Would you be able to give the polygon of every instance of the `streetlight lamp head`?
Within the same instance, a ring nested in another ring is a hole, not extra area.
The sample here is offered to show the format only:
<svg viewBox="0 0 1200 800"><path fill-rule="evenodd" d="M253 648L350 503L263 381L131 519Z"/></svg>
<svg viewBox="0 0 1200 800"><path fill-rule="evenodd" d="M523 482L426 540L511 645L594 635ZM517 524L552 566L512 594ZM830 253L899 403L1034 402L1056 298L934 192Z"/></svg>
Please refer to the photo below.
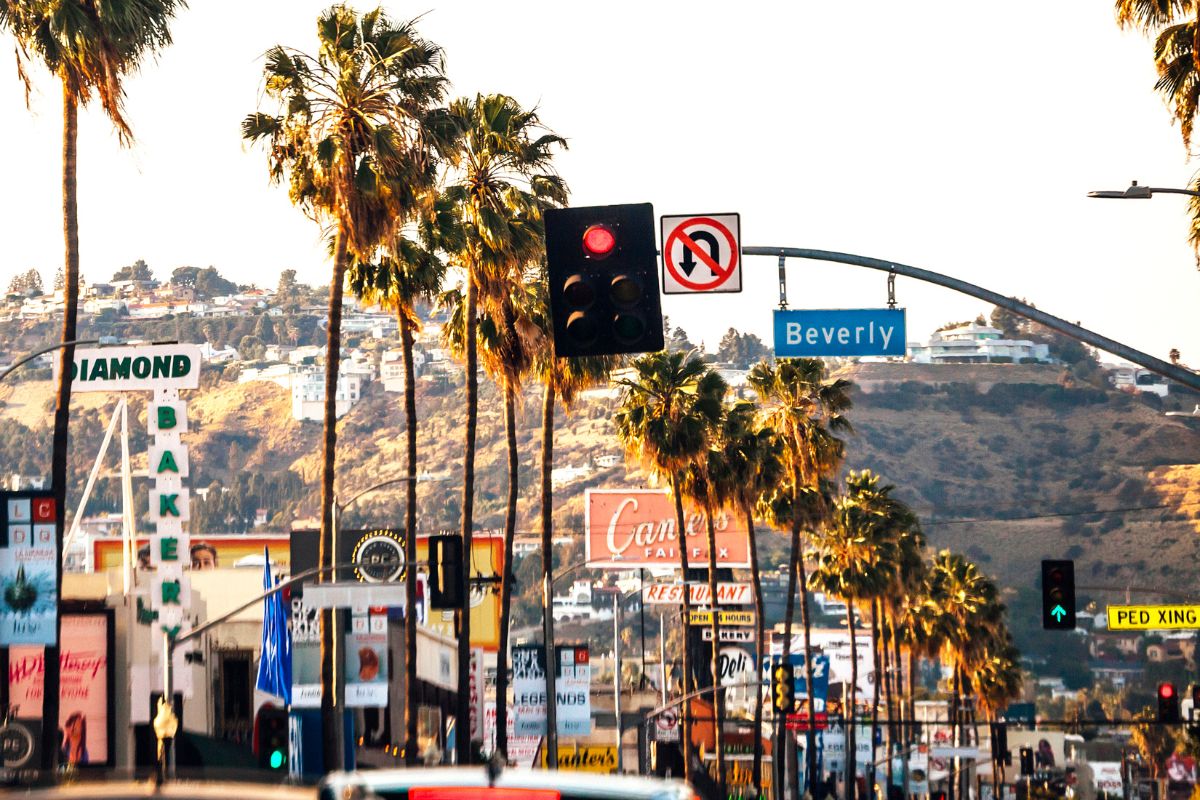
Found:
<svg viewBox="0 0 1200 800"><path fill-rule="evenodd" d="M1088 197L1093 198L1122 199L1148 199L1152 197L1152 191L1151 187L1138 185L1137 181L1132 181L1130 187L1124 191L1118 190L1101 190L1088 192Z"/></svg>

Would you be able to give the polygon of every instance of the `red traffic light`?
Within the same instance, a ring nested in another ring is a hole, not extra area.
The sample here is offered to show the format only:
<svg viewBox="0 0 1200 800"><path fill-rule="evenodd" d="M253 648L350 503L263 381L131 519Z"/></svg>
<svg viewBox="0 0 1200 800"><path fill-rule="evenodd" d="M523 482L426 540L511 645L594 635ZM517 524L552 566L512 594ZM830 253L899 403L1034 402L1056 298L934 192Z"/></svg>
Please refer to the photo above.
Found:
<svg viewBox="0 0 1200 800"><path fill-rule="evenodd" d="M612 229L602 224L596 224L587 228L583 235L583 248L590 257L600 259L607 257L612 253L616 245L616 236Z"/></svg>
<svg viewBox="0 0 1200 800"><path fill-rule="evenodd" d="M1176 691L1174 685L1170 683L1162 683L1159 685L1158 692L1159 696L1164 699L1169 699L1175 696Z"/></svg>

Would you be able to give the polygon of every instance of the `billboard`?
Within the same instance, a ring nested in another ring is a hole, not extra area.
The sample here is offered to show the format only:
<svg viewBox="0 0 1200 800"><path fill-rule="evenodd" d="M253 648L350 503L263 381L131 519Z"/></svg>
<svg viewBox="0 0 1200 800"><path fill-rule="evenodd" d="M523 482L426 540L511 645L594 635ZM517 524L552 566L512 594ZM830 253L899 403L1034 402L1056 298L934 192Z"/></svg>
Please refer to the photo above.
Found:
<svg viewBox="0 0 1200 800"><path fill-rule="evenodd" d="M0 539L0 646L21 644L54 645L56 641L56 612L58 593L56 568L58 553L56 541L56 503L50 491L31 492L2 492Z"/></svg>
<svg viewBox="0 0 1200 800"><path fill-rule="evenodd" d="M64 613L62 617L62 646L60 650L60 716L62 729L60 763L81 766L112 766L113 756L110 740L111 726L109 700L112 688L110 665L112 640L110 611L80 613ZM16 719L41 720L43 711L45 659L43 646L15 645L9 649L9 697Z"/></svg>
<svg viewBox="0 0 1200 800"><path fill-rule="evenodd" d="M194 389L198 387L202 357L199 346L194 344L170 344L109 347L75 347L72 368L72 392L118 391L172 389ZM52 361L56 381L61 359L56 358Z"/></svg>
<svg viewBox="0 0 1200 800"><path fill-rule="evenodd" d="M622 570L641 567L680 568L680 538L677 532L674 501L666 490L632 489L592 489L585 492L587 509L585 542L587 562L590 567ZM729 568L749 568L749 547L746 529L728 514L720 513L714 519L717 565ZM705 514L685 510L683 545L689 567L706 568L709 560Z"/></svg>
<svg viewBox="0 0 1200 800"><path fill-rule="evenodd" d="M591 671L589 648L587 644L557 645L555 650L558 660L556 671L556 726L559 736L585 736L591 733L590 683ZM514 645L512 652L514 700L510 715L516 720L514 730L517 735L538 736L545 734L547 725L545 652L542 644Z"/></svg>

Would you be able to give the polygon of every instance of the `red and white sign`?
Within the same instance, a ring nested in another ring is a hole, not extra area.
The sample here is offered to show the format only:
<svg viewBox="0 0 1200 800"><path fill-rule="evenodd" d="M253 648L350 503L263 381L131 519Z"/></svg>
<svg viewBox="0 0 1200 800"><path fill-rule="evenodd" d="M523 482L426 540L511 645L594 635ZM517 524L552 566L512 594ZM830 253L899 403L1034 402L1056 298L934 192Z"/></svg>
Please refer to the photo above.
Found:
<svg viewBox="0 0 1200 800"><path fill-rule="evenodd" d="M647 604L682 604L684 583L674 583L672 584L653 584L644 586L643 601ZM733 583L719 582L717 586L717 604L722 605L747 605L753 602L752 586L748 583ZM692 605L711 605L711 595L709 587L706 583L693 583L688 585L690 589L689 600Z"/></svg>
<svg viewBox="0 0 1200 800"><path fill-rule="evenodd" d="M666 216L661 217L663 265L663 293L668 294L728 293L741 291L740 215L736 213L702 215Z"/></svg>
<svg viewBox="0 0 1200 800"><path fill-rule="evenodd" d="M585 544L588 567L623 570L643 567L676 568L680 566L680 537L677 533L674 503L667 491L639 489L618 490L596 489L586 491L587 512ZM718 567L750 568L747 532L727 514L721 513L714 518L716 553ZM706 521L704 514L685 511L683 545L689 568L706 568L708 564Z"/></svg>
<svg viewBox="0 0 1200 800"><path fill-rule="evenodd" d="M807 711L787 714L785 724L786 730L799 731L808 731L810 727L809 715ZM816 712L815 717L815 730L828 730L828 718L826 712Z"/></svg>

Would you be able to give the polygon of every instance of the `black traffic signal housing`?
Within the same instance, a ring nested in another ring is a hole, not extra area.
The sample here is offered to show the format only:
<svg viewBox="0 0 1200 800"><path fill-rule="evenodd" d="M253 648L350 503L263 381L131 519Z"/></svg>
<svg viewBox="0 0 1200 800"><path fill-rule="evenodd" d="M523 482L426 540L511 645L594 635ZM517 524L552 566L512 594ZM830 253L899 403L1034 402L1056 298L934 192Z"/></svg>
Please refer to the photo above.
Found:
<svg viewBox="0 0 1200 800"><path fill-rule="evenodd" d="M1186 721L1188 724L1188 732L1191 737L1196 738L1200 737L1200 704L1200 684L1192 684L1190 688L1190 692L1192 703L1190 715Z"/></svg>
<svg viewBox="0 0 1200 800"><path fill-rule="evenodd" d="M1158 723L1175 724L1181 722L1180 703L1179 695L1175 685L1170 682L1162 682L1158 684L1157 693L1158 712L1157 719Z"/></svg>
<svg viewBox="0 0 1200 800"><path fill-rule="evenodd" d="M1022 746L1019 750L1019 764L1021 776L1030 776L1034 774L1034 758L1032 748L1027 746Z"/></svg>
<svg viewBox="0 0 1200 800"><path fill-rule="evenodd" d="M663 321L660 302L653 208L649 203L552 209L544 212L550 307L553 320L555 356L572 357L650 352L664 349Z"/></svg>
<svg viewBox="0 0 1200 800"><path fill-rule="evenodd" d="M990 738L991 742L991 752L993 761L998 762L1002 762L1007 765L1011 765L1011 754L1008 747L1007 738L1007 722L1002 721L991 723L991 734Z"/></svg>
<svg viewBox="0 0 1200 800"><path fill-rule="evenodd" d="M1074 562L1070 560L1042 560L1042 593L1043 597L1042 610L1043 628L1047 630L1074 630L1076 626L1076 608L1074 570Z"/></svg>
<svg viewBox="0 0 1200 800"><path fill-rule="evenodd" d="M780 713L789 713L793 711L795 702L794 669L793 665L777 664L774 668L772 674L772 692L773 708Z"/></svg>
<svg viewBox="0 0 1200 800"><path fill-rule="evenodd" d="M265 705L259 709L255 719L254 740L255 752L259 768L275 771L287 771L289 746L288 737L288 715L286 709Z"/></svg>
<svg viewBox="0 0 1200 800"><path fill-rule="evenodd" d="M458 534L438 534L430 537L428 547L430 599L430 607L437 610L460 609L464 607L463 578L463 540Z"/></svg>

